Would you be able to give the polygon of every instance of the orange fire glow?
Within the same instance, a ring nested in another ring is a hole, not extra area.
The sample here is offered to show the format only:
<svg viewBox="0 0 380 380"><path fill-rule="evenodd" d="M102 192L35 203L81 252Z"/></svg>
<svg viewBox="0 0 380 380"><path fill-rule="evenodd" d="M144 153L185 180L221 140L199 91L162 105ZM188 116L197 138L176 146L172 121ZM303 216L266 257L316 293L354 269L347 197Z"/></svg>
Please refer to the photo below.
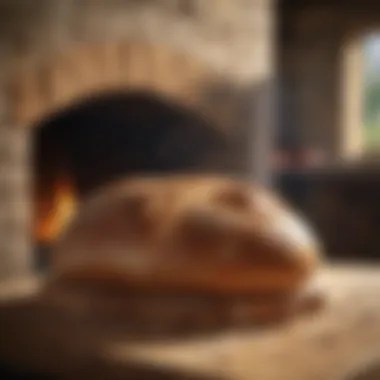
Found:
<svg viewBox="0 0 380 380"><path fill-rule="evenodd" d="M66 177L57 180L54 186L53 197L51 201L47 202L48 204L43 213L37 217L35 236L40 243L51 243L55 241L65 229L76 212L78 202L75 190L72 182Z"/></svg>

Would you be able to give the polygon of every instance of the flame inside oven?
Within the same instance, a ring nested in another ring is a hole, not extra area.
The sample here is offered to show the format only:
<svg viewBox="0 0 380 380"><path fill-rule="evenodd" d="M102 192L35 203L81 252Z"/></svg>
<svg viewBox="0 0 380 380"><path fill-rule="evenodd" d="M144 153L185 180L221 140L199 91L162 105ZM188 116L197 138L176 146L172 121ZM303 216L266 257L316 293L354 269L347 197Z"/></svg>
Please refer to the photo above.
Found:
<svg viewBox="0 0 380 380"><path fill-rule="evenodd" d="M78 199L73 182L66 176L55 181L51 198L47 199L41 199L38 201L37 218L35 229L35 236L38 243L43 244L50 244L55 242L60 236L72 219L76 212L78 205Z"/></svg>

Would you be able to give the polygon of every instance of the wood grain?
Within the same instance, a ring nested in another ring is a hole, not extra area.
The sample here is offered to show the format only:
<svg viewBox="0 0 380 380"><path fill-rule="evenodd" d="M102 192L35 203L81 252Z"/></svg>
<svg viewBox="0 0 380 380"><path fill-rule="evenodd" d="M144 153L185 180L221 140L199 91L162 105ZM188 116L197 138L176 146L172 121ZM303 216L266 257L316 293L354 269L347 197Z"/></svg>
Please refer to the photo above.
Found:
<svg viewBox="0 0 380 380"><path fill-rule="evenodd" d="M109 322L98 320L95 324L96 314L86 321L73 313L63 313L46 306L38 290L45 282L34 279L4 283L0 288L0 360L5 363L26 369L58 374L65 378L119 379L123 378L144 379L188 379L285 380L341 380L355 378L355 373L365 373L365 367L380 360L380 266L368 267L333 265L319 279L328 292L328 302L325 308L317 314L299 318L288 324L268 329L230 330L194 338L179 340L139 341L122 338Z"/></svg>

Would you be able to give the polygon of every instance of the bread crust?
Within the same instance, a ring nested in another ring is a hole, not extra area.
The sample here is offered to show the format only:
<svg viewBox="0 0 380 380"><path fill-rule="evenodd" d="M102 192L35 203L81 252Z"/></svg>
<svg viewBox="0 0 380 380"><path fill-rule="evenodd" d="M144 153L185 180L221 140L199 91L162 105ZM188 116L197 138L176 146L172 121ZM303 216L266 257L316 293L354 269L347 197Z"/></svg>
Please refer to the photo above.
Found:
<svg viewBox="0 0 380 380"><path fill-rule="evenodd" d="M113 284L121 288L149 291L160 289L166 292L196 292L225 294L289 294L297 292L309 281L319 264L321 252L317 239L304 221L291 210L276 196L267 190L247 182L221 177L199 176L170 176L166 177L143 177L122 181L108 186L87 199L53 252L53 280L73 281L86 283Z"/></svg>

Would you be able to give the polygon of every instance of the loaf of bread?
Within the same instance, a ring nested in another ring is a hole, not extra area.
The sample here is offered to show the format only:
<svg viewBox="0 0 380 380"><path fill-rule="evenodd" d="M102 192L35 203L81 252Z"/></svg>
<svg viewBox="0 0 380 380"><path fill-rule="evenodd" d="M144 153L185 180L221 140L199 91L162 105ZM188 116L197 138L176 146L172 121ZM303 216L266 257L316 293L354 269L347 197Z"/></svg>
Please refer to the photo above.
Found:
<svg viewBox="0 0 380 380"><path fill-rule="evenodd" d="M311 278L320 261L320 249L317 239L307 225L276 196L269 191L247 182L222 177L192 176L170 176L166 177L144 177L118 182L100 190L84 202L73 221L56 246L53 256L53 281L71 281L86 284L95 284L148 292L217 294L222 295L288 296L300 292Z"/></svg>

